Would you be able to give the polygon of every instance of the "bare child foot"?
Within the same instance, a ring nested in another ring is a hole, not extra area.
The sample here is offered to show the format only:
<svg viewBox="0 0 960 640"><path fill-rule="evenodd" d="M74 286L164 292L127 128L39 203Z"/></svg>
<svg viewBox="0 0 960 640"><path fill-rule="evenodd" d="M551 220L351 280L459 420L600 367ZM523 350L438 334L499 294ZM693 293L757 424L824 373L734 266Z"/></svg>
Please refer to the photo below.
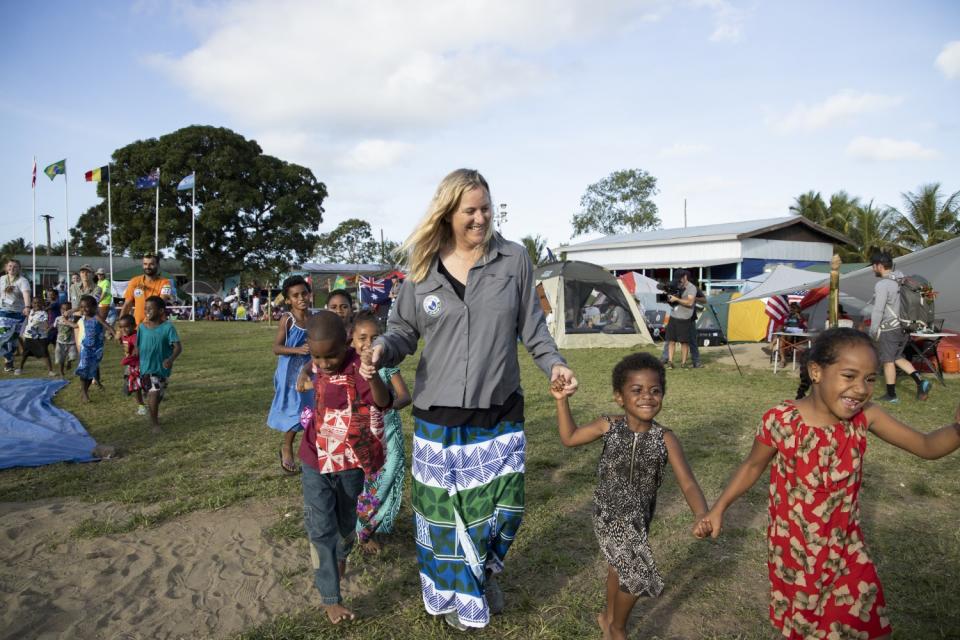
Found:
<svg viewBox="0 0 960 640"><path fill-rule="evenodd" d="M602 633L604 640L610 640L611 637L610 632L610 621L607 617L606 611L603 611L597 614L597 621Z"/></svg>
<svg viewBox="0 0 960 640"><path fill-rule="evenodd" d="M324 605L324 608L331 623L335 625L345 621L352 621L356 617L354 613L340 604L335 604L331 605Z"/></svg>
<svg viewBox="0 0 960 640"><path fill-rule="evenodd" d="M85 392L81 392L81 396L80 399L81 403L86 403L90 402L90 399L87 393L84 391Z"/></svg>
<svg viewBox="0 0 960 640"><path fill-rule="evenodd" d="M162 434L162 430L160 424L155 422L156 423L151 423L151 432L156 435Z"/></svg>

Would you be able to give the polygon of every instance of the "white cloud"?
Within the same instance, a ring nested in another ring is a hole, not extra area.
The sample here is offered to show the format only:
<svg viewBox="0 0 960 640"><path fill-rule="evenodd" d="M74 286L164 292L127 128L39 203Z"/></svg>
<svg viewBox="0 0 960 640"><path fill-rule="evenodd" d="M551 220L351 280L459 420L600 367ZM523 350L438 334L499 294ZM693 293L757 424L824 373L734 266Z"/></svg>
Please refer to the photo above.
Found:
<svg viewBox="0 0 960 640"><path fill-rule="evenodd" d="M945 45L943 49L937 57L934 65L949 79L953 79L960 78L960 41L951 41Z"/></svg>
<svg viewBox="0 0 960 640"><path fill-rule="evenodd" d="M365 171L382 169L394 165L412 149L412 145L403 142L377 139L368 139L360 142L348 151L342 160L342 165L349 169Z"/></svg>
<svg viewBox="0 0 960 640"><path fill-rule="evenodd" d="M679 142L660 150L660 156L670 158L684 158L701 156L711 151L710 147L704 144L688 143L679 143Z"/></svg>
<svg viewBox="0 0 960 640"><path fill-rule="evenodd" d="M195 49L179 56L155 55L147 59L201 101L216 106L245 124L258 127L323 128L335 135L377 137L411 127L434 126L454 122L504 100L535 91L555 73L543 55L553 47L574 43L654 17L650 12L659 6L654 2L567 0L561 3L544 0L510 3L493 0L412 0L402 3L383 0L332 3L307 0L248 0L218 5L216 15L203 11L201 42Z"/></svg>
<svg viewBox="0 0 960 640"><path fill-rule="evenodd" d="M693 6L710 9L714 12L715 24L714 31L710 34L709 41L717 43L735 43L741 39L744 25L747 15L746 11L735 6L726 0L693 0Z"/></svg>
<svg viewBox="0 0 960 640"><path fill-rule="evenodd" d="M783 116L768 119L768 124L782 132L792 132L797 131L806 132L821 129L845 120L849 120L861 115L894 107L903 102L903 97L851 91L847 90L836 94L817 104L811 105L800 104Z"/></svg>
<svg viewBox="0 0 960 640"><path fill-rule="evenodd" d="M908 140L899 140L887 138L861 137L856 138L849 143L846 150L848 155L859 159L873 161L932 159L939 156L939 152Z"/></svg>

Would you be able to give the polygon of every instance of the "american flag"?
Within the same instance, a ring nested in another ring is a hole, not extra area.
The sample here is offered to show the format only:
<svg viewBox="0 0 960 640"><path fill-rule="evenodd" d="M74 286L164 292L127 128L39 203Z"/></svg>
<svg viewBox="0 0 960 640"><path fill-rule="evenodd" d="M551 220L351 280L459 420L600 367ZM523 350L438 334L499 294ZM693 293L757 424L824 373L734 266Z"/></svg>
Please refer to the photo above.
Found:
<svg viewBox="0 0 960 640"><path fill-rule="evenodd" d="M381 304L389 301L389 295L392 285L391 280L379 279L374 277L360 276L359 283L360 295L362 303Z"/></svg>
<svg viewBox="0 0 960 640"><path fill-rule="evenodd" d="M769 339L780 326L782 326L790 314L790 306L793 302L799 304L805 295L807 291L800 291L785 295L775 295L768 298L765 307L765 313L770 319L767 333Z"/></svg>

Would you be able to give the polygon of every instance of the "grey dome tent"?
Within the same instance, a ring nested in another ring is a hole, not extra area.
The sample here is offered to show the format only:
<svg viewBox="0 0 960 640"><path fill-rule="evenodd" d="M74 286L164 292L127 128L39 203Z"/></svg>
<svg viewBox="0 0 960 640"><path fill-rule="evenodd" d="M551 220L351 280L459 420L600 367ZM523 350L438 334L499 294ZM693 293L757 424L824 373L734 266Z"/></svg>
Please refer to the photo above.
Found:
<svg viewBox="0 0 960 640"><path fill-rule="evenodd" d="M566 261L547 264L537 268L534 275L550 333L560 348L625 347L649 344L653 342L633 297L615 276L598 265L577 261Z"/></svg>

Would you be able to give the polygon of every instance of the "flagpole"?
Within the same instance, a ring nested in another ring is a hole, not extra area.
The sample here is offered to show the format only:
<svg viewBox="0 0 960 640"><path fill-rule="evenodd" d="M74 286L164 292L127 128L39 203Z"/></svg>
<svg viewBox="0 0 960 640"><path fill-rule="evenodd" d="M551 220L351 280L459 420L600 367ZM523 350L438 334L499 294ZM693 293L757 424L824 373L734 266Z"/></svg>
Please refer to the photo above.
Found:
<svg viewBox="0 0 960 640"><path fill-rule="evenodd" d="M112 294L114 276L113 269L112 233L112 220L111 197L111 184L110 167L108 162L107 168L108 198L108 250L109 264L110 286L110 293Z"/></svg>
<svg viewBox="0 0 960 640"><path fill-rule="evenodd" d="M157 178L158 178L156 190L155 222L155 255L159 258L158 241L159 243L159 191L160 181L159 183L160 169L157 167Z"/></svg>
<svg viewBox="0 0 960 640"><path fill-rule="evenodd" d="M192 202L191 211L191 303L192 305L191 320L195 322L196 305L195 292L195 259L196 255L195 242L196 192L196 175L194 170L193 175Z"/></svg>
<svg viewBox="0 0 960 640"><path fill-rule="evenodd" d="M70 275L70 260L69 256L70 234L68 198L68 174L66 168L66 160L64 160L64 171L65 197L65 225L66 229L65 244L65 263L68 280Z"/></svg>
<svg viewBox="0 0 960 640"><path fill-rule="evenodd" d="M33 209L32 226L33 230L32 251L32 294L35 299L36 296L37 281L36 274L36 220L37 216L36 193L36 181L37 161L35 155L33 161L32 187Z"/></svg>

